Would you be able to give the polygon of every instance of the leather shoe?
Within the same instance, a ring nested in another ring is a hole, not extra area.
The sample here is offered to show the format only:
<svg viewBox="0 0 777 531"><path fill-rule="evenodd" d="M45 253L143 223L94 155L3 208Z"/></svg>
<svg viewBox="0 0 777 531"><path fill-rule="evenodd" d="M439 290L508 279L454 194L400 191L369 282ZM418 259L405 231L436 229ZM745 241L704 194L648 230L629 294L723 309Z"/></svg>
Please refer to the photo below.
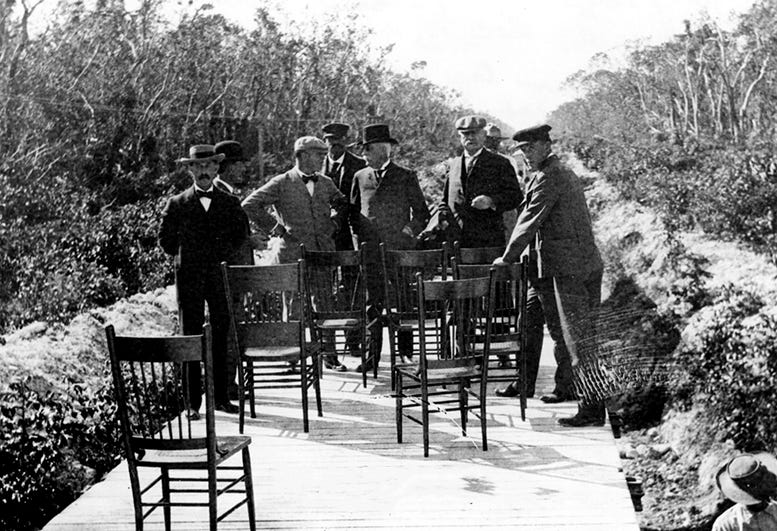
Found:
<svg viewBox="0 0 777 531"><path fill-rule="evenodd" d="M552 394L540 396L540 400L545 403L550 404L560 403L565 401L576 400L572 397L571 397L554 393L550 393Z"/></svg>
<svg viewBox="0 0 777 531"><path fill-rule="evenodd" d="M604 416L578 413L572 417L562 418L558 418L558 424L562 426L571 427L604 426Z"/></svg>
<svg viewBox="0 0 777 531"><path fill-rule="evenodd" d="M495 389L495 395L498 397L506 397L510 398L519 396L519 390L513 385L511 384L503 389Z"/></svg>
<svg viewBox="0 0 777 531"><path fill-rule="evenodd" d="M324 365L327 369L334 370L338 372L347 372L347 367L340 362L335 358L333 359L327 359L324 361Z"/></svg>
<svg viewBox="0 0 777 531"><path fill-rule="evenodd" d="M500 358L498 362L497 368L502 369L507 369L512 368L513 365L509 358Z"/></svg>
<svg viewBox="0 0 777 531"><path fill-rule="evenodd" d="M239 413L239 407L229 402L225 402L223 403L219 403L215 405L216 410L224 412L230 414L235 414Z"/></svg>
<svg viewBox="0 0 777 531"><path fill-rule="evenodd" d="M196 410L192 409L188 409L186 413L187 418L190 420L195 421L200 420L200 413Z"/></svg>
<svg viewBox="0 0 777 531"><path fill-rule="evenodd" d="M367 361L365 364L364 370L361 364L358 365L355 370L357 372L367 372L372 371L373 367L373 365L371 361Z"/></svg>

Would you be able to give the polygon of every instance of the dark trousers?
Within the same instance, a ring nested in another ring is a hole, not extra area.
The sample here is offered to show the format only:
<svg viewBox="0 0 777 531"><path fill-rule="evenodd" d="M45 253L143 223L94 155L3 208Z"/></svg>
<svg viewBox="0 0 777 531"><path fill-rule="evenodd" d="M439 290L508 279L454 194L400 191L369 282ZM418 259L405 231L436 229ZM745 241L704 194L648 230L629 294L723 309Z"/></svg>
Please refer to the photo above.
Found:
<svg viewBox="0 0 777 531"><path fill-rule="evenodd" d="M548 278L530 277L530 285L537 291L550 335L554 342L554 355L557 364L555 392L566 396L578 395L581 410L598 410L601 405L605 384L599 367L596 337L596 329L601 300L602 270L584 275L573 275Z"/></svg>
<svg viewBox="0 0 777 531"><path fill-rule="evenodd" d="M224 403L228 400L227 390L228 380L234 380L235 363L228 363L227 354L227 340L229 329L229 314L221 274L218 266L204 268L195 274L178 275L177 286L182 333L186 335L194 335L201 334L205 315L205 303L208 303L209 317L212 333L212 348L214 371L214 394L216 403ZM200 408L202 400L201 365L198 361L188 363L189 396L190 407L196 410Z"/></svg>
<svg viewBox="0 0 777 531"><path fill-rule="evenodd" d="M545 319L538 291L531 286L527 292L526 313L526 362L527 372L526 376L527 388L527 394L534 395L539 368L544 336L544 329Z"/></svg>

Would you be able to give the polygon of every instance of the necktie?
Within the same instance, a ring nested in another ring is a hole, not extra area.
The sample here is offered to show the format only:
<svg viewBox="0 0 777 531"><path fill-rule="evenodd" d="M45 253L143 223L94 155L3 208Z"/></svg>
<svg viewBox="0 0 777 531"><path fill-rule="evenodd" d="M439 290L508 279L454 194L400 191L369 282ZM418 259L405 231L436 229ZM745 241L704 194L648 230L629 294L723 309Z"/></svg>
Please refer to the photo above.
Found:
<svg viewBox="0 0 777 531"><path fill-rule="evenodd" d="M303 174L302 177L303 182L306 184L311 181L315 183L318 179L318 175L314 173L314 174L307 175Z"/></svg>
<svg viewBox="0 0 777 531"><path fill-rule="evenodd" d="M330 177L332 177L339 176L340 164L336 162L332 164L332 165L329 172Z"/></svg>
<svg viewBox="0 0 777 531"><path fill-rule="evenodd" d="M200 190L196 190L196 194L198 198L205 198L212 199L213 197L213 192L211 191L206 192Z"/></svg>
<svg viewBox="0 0 777 531"><path fill-rule="evenodd" d="M376 181L379 186L385 174L385 169L380 169L382 170L376 170Z"/></svg>

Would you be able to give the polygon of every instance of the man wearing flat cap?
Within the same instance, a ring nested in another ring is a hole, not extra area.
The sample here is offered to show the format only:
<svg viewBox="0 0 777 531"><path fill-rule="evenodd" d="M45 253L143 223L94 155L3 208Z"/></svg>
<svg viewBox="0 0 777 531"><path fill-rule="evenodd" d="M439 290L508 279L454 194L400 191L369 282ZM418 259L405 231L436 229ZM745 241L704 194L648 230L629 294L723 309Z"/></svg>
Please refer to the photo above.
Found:
<svg viewBox="0 0 777 531"><path fill-rule="evenodd" d="M712 531L764 531L777 529L777 459L766 451L752 454L742 454L731 459L718 470L716 477L717 486L725 497L736 503L714 521Z"/></svg>
<svg viewBox="0 0 777 531"><path fill-rule="evenodd" d="M265 184L253 192L243 201L242 205L250 220L262 230L269 231L273 228L270 221L265 218L265 209L270 206L274 207L282 238L279 258L281 263L292 263L300 259L300 243L309 251L335 251L334 235L338 228L336 219L345 218L349 206L348 201L331 179L320 172L328 148L325 142L314 136L304 136L297 139L294 144L295 166L288 171L272 178ZM340 371L347 370L335 357L325 359L325 366Z"/></svg>
<svg viewBox="0 0 777 531"><path fill-rule="evenodd" d="M247 238L247 219L238 199L212 185L224 155L216 153L213 145L195 145L190 148L189 156L178 160L192 177L193 186L169 199L163 212L159 236L160 245L166 253L175 256L176 282L182 333L189 335L201 334L205 314L204 307L207 302L212 329L214 370L214 385L216 409L235 414L239 409L228 401L227 339L229 326L229 316L220 267L222 260L234 264L235 255ZM189 418L198 419L202 399L201 390L200 363L191 362L188 369Z"/></svg>
<svg viewBox="0 0 777 531"><path fill-rule="evenodd" d="M368 315L373 316L379 315L384 303L384 284L379 249L382 242L388 250L403 250L417 248L416 236L426 224L429 218L429 212L416 173L391 161L392 147L399 144L391 135L387 124L373 124L365 127L361 144L364 148L364 153L368 166L355 174L351 196L351 203L355 213L354 226L359 244L365 243L365 259L367 263ZM375 339L370 346L380 352L381 333L379 329L374 335ZM406 337L400 338L401 355L407 354L405 347ZM412 335L409 342L412 349Z"/></svg>
<svg viewBox="0 0 777 531"><path fill-rule="evenodd" d="M543 401L551 403L579 397L579 411L574 417L558 419L560 424L574 427L604 424L604 399L609 391L598 361L596 342L596 322L600 305L603 264L594 239L591 220L580 179L552 153L548 124L518 131L513 137L525 155L534 175L527 188L526 199L505 252L494 264L516 262L525 251L529 253L529 286L538 293L548 329L555 344L554 353L557 363L556 386L552 395L542 397Z"/></svg>
<svg viewBox="0 0 777 531"><path fill-rule="evenodd" d="M347 124L339 123L331 123L323 126L324 140L328 147L328 153L323 166L323 173L330 177L344 196L349 199L351 193L354 174L366 166L365 161L349 152L346 148L348 133L350 128ZM344 220L335 236L335 246L337 250L354 250L354 245L353 237L349 223Z"/></svg>
<svg viewBox="0 0 777 531"><path fill-rule="evenodd" d="M425 232L433 231L443 215L450 213L461 229L460 240L461 247L503 247L505 243L502 214L517 207L522 202L522 195L513 167L506 158L484 148L486 120L478 116L466 116L457 120L455 124L463 150L462 155L449 160L447 166L447 174L444 186L442 204L438 207L438 211Z"/></svg>

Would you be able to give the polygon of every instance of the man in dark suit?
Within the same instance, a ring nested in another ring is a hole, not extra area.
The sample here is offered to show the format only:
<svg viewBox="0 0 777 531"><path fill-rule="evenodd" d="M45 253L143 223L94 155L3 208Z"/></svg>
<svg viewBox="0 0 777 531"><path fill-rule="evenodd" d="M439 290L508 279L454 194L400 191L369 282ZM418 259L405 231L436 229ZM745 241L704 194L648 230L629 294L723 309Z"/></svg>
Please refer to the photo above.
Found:
<svg viewBox="0 0 777 531"><path fill-rule="evenodd" d="M218 189L212 184L224 154L217 154L213 145L195 145L190 148L189 157L179 159L193 179L193 186L169 199L163 212L159 238L160 244L166 253L175 256L176 282L182 330L183 334L201 334L204 318L204 304L208 304L213 341L215 408L230 413L237 413L239 409L228 401L227 337L229 326L229 316L220 267L220 262L233 260L247 236L247 220L237 198ZM201 400L200 363L190 363L188 370L190 408L188 412L189 418L198 419Z"/></svg>
<svg viewBox="0 0 777 531"><path fill-rule="evenodd" d="M504 212L514 209L521 203L523 197L512 165L506 158L484 148L486 120L477 116L466 116L457 120L455 124L463 150L462 155L449 160L447 165L448 169L443 192L443 199L438 211L442 215L446 210L450 212L461 228L460 243L462 247L504 247L505 241L502 216ZM433 219L425 233L434 231L439 220Z"/></svg>
<svg viewBox="0 0 777 531"><path fill-rule="evenodd" d="M364 243L367 266L368 296L368 315L375 317L380 314L384 301L384 280L380 263L379 244L384 242L386 249L415 249L417 244L417 236L429 220L429 211L415 172L394 163L391 159L392 146L398 143L390 134L388 126L383 123L365 126L362 142L368 166L355 174L351 196L351 203L358 216L354 216L354 227L359 243ZM406 356L412 352L412 336L409 337L410 353L407 348L408 338L399 336L400 355ZM379 353L381 345L381 330L376 330L370 346Z"/></svg>
<svg viewBox="0 0 777 531"><path fill-rule="evenodd" d="M336 123L331 123L323 126L324 140L328 147L328 153L325 159L322 171L326 176L330 177L341 192L346 198L350 197L354 174L366 166L366 162L348 151L346 145L349 128L348 124ZM354 243L350 225L344 219L334 237L336 250L354 250Z"/></svg>
<svg viewBox="0 0 777 531"><path fill-rule="evenodd" d="M581 182L574 172L565 166L551 150L550 126L544 125L519 131L513 137L519 144L535 174L528 186L526 200L504 254L494 264L514 262L528 249L530 258L529 284L537 291L550 334L555 344L554 354L557 362L556 387L552 396L542 398L546 402L556 402L578 396L580 400L578 413L574 417L558 419L560 424L574 427L604 424L604 403L608 384L599 364L596 341L596 322L600 305L603 264L594 239L591 221Z"/></svg>

